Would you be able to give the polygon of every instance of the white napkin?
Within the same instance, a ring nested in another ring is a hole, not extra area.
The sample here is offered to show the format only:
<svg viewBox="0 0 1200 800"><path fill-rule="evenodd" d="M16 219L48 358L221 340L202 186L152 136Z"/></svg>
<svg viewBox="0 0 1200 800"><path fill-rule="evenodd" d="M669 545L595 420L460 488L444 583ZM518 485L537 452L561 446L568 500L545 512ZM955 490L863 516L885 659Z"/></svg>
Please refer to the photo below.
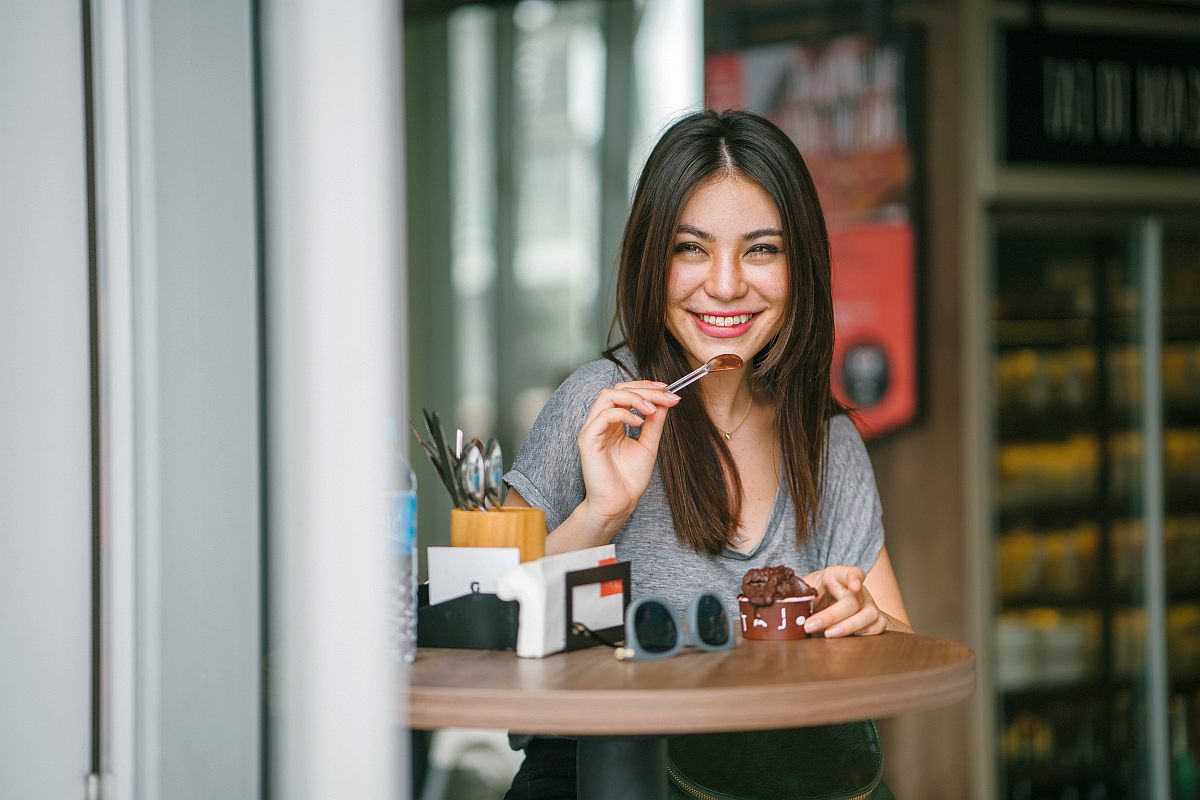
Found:
<svg viewBox="0 0 1200 800"><path fill-rule="evenodd" d="M477 591L488 594L496 593L496 577L519 564L519 548L452 547L429 546L426 550L429 581L429 604L434 605Z"/></svg>
<svg viewBox="0 0 1200 800"><path fill-rule="evenodd" d="M615 561L615 545L610 544L551 556L520 564L496 577L496 595L505 600L516 600L520 602L517 653L519 657L538 658L563 650L566 642L565 597L565 573L597 567ZM575 615L578 620L585 615L590 619L597 619L597 612L605 621L595 623L603 628L623 622L623 599L621 595L602 597L598 586L578 587L573 599L574 605L581 605L581 588L592 588L599 603L577 610Z"/></svg>

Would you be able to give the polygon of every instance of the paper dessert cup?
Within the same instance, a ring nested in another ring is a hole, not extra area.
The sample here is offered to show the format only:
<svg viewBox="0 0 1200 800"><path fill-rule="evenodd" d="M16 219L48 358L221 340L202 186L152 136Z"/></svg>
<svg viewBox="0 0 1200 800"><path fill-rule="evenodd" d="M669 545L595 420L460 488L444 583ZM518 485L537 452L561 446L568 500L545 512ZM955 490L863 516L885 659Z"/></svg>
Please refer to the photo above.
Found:
<svg viewBox="0 0 1200 800"><path fill-rule="evenodd" d="M545 540L547 533L544 511L536 508L504 507L487 511L452 509L450 521L450 545L457 547L514 547L520 550L519 561L524 562L539 559L545 554Z"/></svg>
<svg viewBox="0 0 1200 800"><path fill-rule="evenodd" d="M805 621L813 612L814 596L785 598L767 606L754 606L745 595L738 596L742 633L743 639L784 641L809 638L803 627Z"/></svg>

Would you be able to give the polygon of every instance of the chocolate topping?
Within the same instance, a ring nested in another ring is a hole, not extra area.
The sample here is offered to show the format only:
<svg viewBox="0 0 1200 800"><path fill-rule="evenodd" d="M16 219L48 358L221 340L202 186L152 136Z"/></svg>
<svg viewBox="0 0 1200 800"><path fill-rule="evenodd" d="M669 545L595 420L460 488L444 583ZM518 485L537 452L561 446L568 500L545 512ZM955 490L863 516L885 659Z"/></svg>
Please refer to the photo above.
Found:
<svg viewBox="0 0 1200 800"><path fill-rule="evenodd" d="M816 591L795 574L794 570L783 565L751 569L743 576L742 591L749 602L757 608L770 605L784 598L812 596Z"/></svg>

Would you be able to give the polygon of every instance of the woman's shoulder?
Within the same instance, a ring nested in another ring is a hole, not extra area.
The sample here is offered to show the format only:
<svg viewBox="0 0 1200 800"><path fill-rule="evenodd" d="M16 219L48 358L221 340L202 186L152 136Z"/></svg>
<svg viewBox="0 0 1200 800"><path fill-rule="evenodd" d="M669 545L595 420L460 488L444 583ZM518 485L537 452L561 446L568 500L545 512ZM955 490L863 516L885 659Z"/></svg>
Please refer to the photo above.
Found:
<svg viewBox="0 0 1200 800"><path fill-rule="evenodd" d="M594 359L580 366L570 373L555 390L543 408L539 418L550 420L572 419L577 423L581 423L600 391L622 381L629 380L627 369L631 372L632 359L625 355L622 348L612 354L618 361L603 357Z"/></svg>
<svg viewBox="0 0 1200 800"><path fill-rule="evenodd" d="M831 449L836 444L842 446L858 444L860 447L863 443L862 436L848 413L838 413L831 417L828 424L828 437Z"/></svg>
<svg viewBox="0 0 1200 800"><path fill-rule="evenodd" d="M636 375L633 359L627 348L622 347L610 353L608 357L603 356L592 360L575 369L563 382L555 394L575 398L594 398L601 390L621 381L631 380L631 375Z"/></svg>
<svg viewBox="0 0 1200 800"><path fill-rule="evenodd" d="M863 438L850 416L843 412L832 417L828 423L827 440L827 455L829 468L833 471L839 471L843 469L853 469L870 463Z"/></svg>

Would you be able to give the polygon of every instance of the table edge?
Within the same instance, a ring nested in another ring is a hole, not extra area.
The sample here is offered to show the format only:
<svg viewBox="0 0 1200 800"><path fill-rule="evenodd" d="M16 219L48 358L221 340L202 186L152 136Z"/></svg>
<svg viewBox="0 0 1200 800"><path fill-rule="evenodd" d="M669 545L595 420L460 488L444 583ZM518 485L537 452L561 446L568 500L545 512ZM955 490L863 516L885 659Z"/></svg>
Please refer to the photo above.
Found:
<svg viewBox="0 0 1200 800"><path fill-rule="evenodd" d="M562 704L548 704L550 709L529 720L527 699L520 691L418 687L410 691L414 702L406 715L410 728L429 730L448 727L489 728L562 735L662 734L774 729L840 723L871 717L881 718L911 711L932 709L967 699L975 690L975 655L964 646L968 656L959 662L896 675L877 676L868 681L858 678L766 687L722 687L705 690L719 697L723 705L737 710L714 717L710 710L694 702L695 688L649 692L635 690L561 691ZM639 713L634 717L613 718L613 708L635 704Z"/></svg>

